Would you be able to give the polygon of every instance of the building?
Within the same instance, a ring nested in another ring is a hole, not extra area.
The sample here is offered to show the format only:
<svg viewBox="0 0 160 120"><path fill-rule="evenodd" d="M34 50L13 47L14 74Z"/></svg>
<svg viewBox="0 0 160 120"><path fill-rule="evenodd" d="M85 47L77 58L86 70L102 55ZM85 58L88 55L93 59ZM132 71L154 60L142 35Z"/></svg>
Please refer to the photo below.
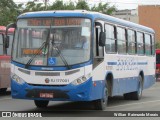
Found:
<svg viewBox="0 0 160 120"><path fill-rule="evenodd" d="M154 29L156 33L156 40L160 41L160 5L142 5L138 6L139 24L140 24L150 27Z"/></svg>
<svg viewBox="0 0 160 120"><path fill-rule="evenodd" d="M130 10L126 9L127 10L119 10L113 13L112 16L122 19L136 23L139 23L138 13L138 9L134 9Z"/></svg>

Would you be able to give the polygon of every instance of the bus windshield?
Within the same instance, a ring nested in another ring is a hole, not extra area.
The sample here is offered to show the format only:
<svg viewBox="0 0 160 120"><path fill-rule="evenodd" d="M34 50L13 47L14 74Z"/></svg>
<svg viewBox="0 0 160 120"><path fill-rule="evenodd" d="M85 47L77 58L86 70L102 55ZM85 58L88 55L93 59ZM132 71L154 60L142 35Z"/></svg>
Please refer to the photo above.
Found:
<svg viewBox="0 0 160 120"><path fill-rule="evenodd" d="M18 20L15 35L13 47L13 55L12 59L17 62L24 64L27 64L30 59L32 59L35 54L37 54L36 55L30 64L30 65L45 66L65 66L65 63L61 57L62 55L68 65L73 65L75 64L87 62L90 58L91 32L91 23L90 19L80 18L32 18L30 19L20 19ZM42 50L41 47L44 43L46 43Z"/></svg>

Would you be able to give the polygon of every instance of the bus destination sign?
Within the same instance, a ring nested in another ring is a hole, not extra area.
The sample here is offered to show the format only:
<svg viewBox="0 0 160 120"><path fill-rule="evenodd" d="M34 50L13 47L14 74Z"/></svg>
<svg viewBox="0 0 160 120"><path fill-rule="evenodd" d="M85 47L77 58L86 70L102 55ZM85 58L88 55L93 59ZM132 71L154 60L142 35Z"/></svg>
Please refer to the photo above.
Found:
<svg viewBox="0 0 160 120"><path fill-rule="evenodd" d="M77 25L81 25L82 19L80 18L54 18L53 21L53 23L51 23L51 19L28 19L27 24L29 26L51 26L49 25L58 26L66 26Z"/></svg>

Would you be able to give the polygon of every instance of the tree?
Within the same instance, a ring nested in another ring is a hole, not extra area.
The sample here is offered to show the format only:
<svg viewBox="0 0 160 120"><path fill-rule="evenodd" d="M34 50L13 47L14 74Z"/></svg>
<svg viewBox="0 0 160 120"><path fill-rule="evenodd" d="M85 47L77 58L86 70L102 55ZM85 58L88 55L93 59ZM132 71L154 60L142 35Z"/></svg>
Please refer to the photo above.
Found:
<svg viewBox="0 0 160 120"><path fill-rule="evenodd" d="M42 3L35 4L37 3L34 2L28 2L25 6L25 10L24 8L22 12L27 12L36 11L40 11L44 10L45 7L44 7Z"/></svg>
<svg viewBox="0 0 160 120"><path fill-rule="evenodd" d="M49 7L47 7L51 10L65 10L65 5L64 7L63 1L57 0Z"/></svg>
<svg viewBox="0 0 160 120"><path fill-rule="evenodd" d="M65 6L66 10L72 10L76 9L76 8L73 2L71 1L68 2L70 3L66 3Z"/></svg>
<svg viewBox="0 0 160 120"><path fill-rule="evenodd" d="M107 3L104 4L100 3L99 2L98 6L96 6L94 5L91 9L91 11L100 12L104 14L108 14L108 15L112 14L112 12L116 11L116 7L114 6L109 6L109 4Z"/></svg>
<svg viewBox="0 0 160 120"><path fill-rule="evenodd" d="M155 46L156 44L156 49L160 49L160 41L159 43L157 39Z"/></svg>
<svg viewBox="0 0 160 120"><path fill-rule="evenodd" d="M79 0L76 6L76 9L89 10L90 10L90 9L87 2L83 0Z"/></svg>
<svg viewBox="0 0 160 120"><path fill-rule="evenodd" d="M14 0L0 0L0 25L5 25L5 26L10 23L13 22L17 21L16 20L16 18L18 14L18 9L17 11L18 6L12 1Z"/></svg>

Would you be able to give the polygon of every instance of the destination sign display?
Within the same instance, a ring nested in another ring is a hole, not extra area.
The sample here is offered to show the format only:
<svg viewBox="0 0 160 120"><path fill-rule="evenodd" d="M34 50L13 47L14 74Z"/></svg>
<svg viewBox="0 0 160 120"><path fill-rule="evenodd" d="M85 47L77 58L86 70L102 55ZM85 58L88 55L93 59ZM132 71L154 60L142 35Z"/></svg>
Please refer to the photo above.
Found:
<svg viewBox="0 0 160 120"><path fill-rule="evenodd" d="M56 26L64 26L77 25L81 25L82 19L80 18L56 18L54 19L53 20L53 25Z"/></svg>
<svg viewBox="0 0 160 120"><path fill-rule="evenodd" d="M27 21L27 25L30 26L50 26L51 24L51 19L28 19Z"/></svg>
<svg viewBox="0 0 160 120"><path fill-rule="evenodd" d="M22 54L25 55L29 55L38 54L36 53L42 54L42 50L36 49L27 48L23 48L22 50Z"/></svg>
<svg viewBox="0 0 160 120"><path fill-rule="evenodd" d="M83 19L81 18L54 18L51 24L51 20L53 19L48 19L44 18L46 19L28 19L27 21L27 25L30 26L51 26L49 25L56 26L68 26L77 25L81 25Z"/></svg>

